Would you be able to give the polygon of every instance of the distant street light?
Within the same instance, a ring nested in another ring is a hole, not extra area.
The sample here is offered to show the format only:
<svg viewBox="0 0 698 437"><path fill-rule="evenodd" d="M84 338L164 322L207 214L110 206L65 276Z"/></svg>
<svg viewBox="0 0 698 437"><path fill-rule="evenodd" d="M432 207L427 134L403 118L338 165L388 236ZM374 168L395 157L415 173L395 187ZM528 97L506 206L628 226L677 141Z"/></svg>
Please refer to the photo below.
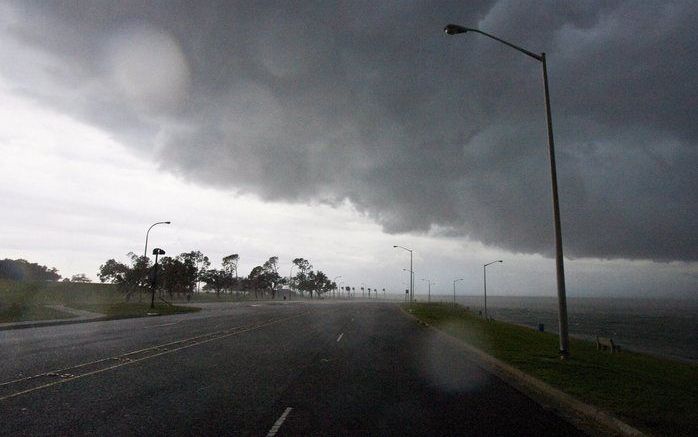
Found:
<svg viewBox="0 0 698 437"><path fill-rule="evenodd" d="M492 35L474 28L468 28L458 25L450 24L444 27L444 32L449 35L471 32L478 33L495 40L525 54L541 63L542 67L548 138L548 146L552 192L556 263L559 325L559 345L561 358L566 359L569 355L569 344L567 311L562 242L556 166L555 161L554 142L546 58L545 53L536 54Z"/></svg>
<svg viewBox="0 0 698 437"><path fill-rule="evenodd" d="M337 298L338 287L337 286L336 281L338 278L342 278L342 277L340 274L339 276L335 277L332 282L335 283L335 298Z"/></svg>
<svg viewBox="0 0 698 437"><path fill-rule="evenodd" d="M154 303L155 291L157 287L157 283L158 261L158 255L164 255L165 251L159 248L155 248L153 251L153 255L155 255L155 263L153 269L153 277L152 284L151 304L150 309L153 310L154 308Z"/></svg>
<svg viewBox="0 0 698 437"><path fill-rule="evenodd" d="M497 260L483 265L483 273L484 295L484 310L485 320L488 320L487 305L486 281L486 267L492 264L497 263L501 263L504 261L500 260Z"/></svg>
<svg viewBox="0 0 698 437"><path fill-rule="evenodd" d="M157 222L151 225L148 229L146 235L144 251L144 258L147 257L147 250L149 233L152 228L157 225L162 224L171 224L171 222L169 221L165 221L161 222Z"/></svg>
<svg viewBox="0 0 698 437"><path fill-rule="evenodd" d="M431 288L431 284L432 284L430 279L422 279L420 280L428 282L428 303L430 303Z"/></svg>
<svg viewBox="0 0 698 437"><path fill-rule="evenodd" d="M392 246L395 248L400 248L409 252L410 254L410 267L409 271L411 275L410 276L409 300L411 304L412 303L414 298L414 290L413 285L414 281L413 262L413 250L402 246L396 245Z"/></svg>
<svg viewBox="0 0 698 437"><path fill-rule="evenodd" d="M455 298L456 300L456 290L455 286L456 282L463 281L462 277L461 279L457 279L453 281L453 304L454 308L456 304Z"/></svg>

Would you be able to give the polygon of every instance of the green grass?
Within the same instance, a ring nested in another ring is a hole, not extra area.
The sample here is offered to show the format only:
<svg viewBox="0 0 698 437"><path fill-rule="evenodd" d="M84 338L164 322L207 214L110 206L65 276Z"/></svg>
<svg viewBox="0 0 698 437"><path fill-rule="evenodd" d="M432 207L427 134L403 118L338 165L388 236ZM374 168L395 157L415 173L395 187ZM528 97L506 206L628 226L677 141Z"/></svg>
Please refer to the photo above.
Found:
<svg viewBox="0 0 698 437"><path fill-rule="evenodd" d="M595 343L574 338L570 339L571 359L560 361L558 354L558 336L548 333L541 333L529 328L497 321L487 322L459 306L455 307L445 304L414 304L407 306L409 311L420 319L549 384L583 401L598 406L642 430L654 435L698 435L698 366L691 364L625 351L613 354L596 350Z"/></svg>
<svg viewBox="0 0 698 437"><path fill-rule="evenodd" d="M65 319L73 317L73 315L41 305L31 305L18 303L4 304L0 303L0 323L24 321L31 321L57 319Z"/></svg>
<svg viewBox="0 0 698 437"><path fill-rule="evenodd" d="M50 282L46 281L24 282L0 280L0 301L4 304L11 304L15 303L30 305L62 304L68 306L75 302L88 303L119 302L124 300L124 295L118 292L113 284Z"/></svg>
<svg viewBox="0 0 698 437"><path fill-rule="evenodd" d="M125 318L146 316L149 311L149 296L139 295L132 298L130 302L126 302L125 296L112 284L48 282L23 282L0 280L0 322L13 322L29 320L44 320L62 318L69 318L74 316L46 307L45 305L61 304L67 307L86 310L104 314L109 318ZM199 311L197 308L170 305L157 303L155 312L161 315L175 314L185 312Z"/></svg>
<svg viewBox="0 0 698 437"><path fill-rule="evenodd" d="M192 307L170 305L163 303L155 303L155 310L150 310L150 303L126 302L119 302L117 303L81 304L75 304L74 307L80 309L104 314L107 318L112 319L124 318L141 317L147 316L151 311L160 315L169 315L182 313L195 312L201 309Z"/></svg>

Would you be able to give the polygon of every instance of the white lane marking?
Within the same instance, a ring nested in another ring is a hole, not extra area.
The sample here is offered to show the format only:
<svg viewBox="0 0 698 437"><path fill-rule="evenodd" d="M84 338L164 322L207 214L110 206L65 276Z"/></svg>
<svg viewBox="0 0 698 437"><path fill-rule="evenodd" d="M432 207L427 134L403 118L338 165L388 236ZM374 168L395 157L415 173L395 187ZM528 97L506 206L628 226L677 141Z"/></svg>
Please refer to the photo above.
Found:
<svg viewBox="0 0 698 437"><path fill-rule="evenodd" d="M130 365L192 347L259 329L271 325L302 316L308 314L308 312L298 314L248 327L242 327L243 329L231 332L234 328L230 330L211 333L198 336L183 340L179 340L161 345L135 351L115 357L106 358L70 367L54 372L49 372L22 378L11 381L3 382L0 386L7 385L48 375L66 370L74 369L111 360L146 351L157 350L161 352L140 358L132 359L104 368L99 369L42 385L6 395L0 397L1 401L53 386L66 383L89 376L98 374L124 366ZM193 340L197 340L203 338L204 340L169 349L164 346L186 343Z"/></svg>
<svg viewBox="0 0 698 437"><path fill-rule="evenodd" d="M285 410L269 431L267 435L267 437L271 437L275 436L284 422L287 416L288 416L292 409L292 407L287 407Z"/></svg>
<svg viewBox="0 0 698 437"><path fill-rule="evenodd" d="M344 333L341 333L338 337L336 341L337 342L341 341L342 337L343 337Z"/></svg>

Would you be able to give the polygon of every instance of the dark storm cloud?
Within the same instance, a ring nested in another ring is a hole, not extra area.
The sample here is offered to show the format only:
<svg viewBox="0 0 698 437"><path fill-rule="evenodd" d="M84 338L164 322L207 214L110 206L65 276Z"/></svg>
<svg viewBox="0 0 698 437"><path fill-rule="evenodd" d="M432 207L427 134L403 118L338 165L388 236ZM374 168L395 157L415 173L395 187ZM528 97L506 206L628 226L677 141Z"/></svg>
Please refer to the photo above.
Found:
<svg viewBox="0 0 698 437"><path fill-rule="evenodd" d="M195 181L255 193L266 199L302 202L313 200L336 202L348 199L391 232L438 230L517 252L550 254L552 236L550 194L540 64L479 35L444 36L440 29L449 22L476 26L535 51L548 53L566 251L569 256L698 261L696 214L698 203L698 129L695 122L697 48L694 25L698 20L698 7L692 2L394 2L309 2L283 6L257 2L239 3L169 2L64 2L19 3L8 8L3 33L14 45L3 49L3 56L17 55L20 61L4 62L1 72L17 89L108 130L134 148L156 151L162 167Z"/></svg>

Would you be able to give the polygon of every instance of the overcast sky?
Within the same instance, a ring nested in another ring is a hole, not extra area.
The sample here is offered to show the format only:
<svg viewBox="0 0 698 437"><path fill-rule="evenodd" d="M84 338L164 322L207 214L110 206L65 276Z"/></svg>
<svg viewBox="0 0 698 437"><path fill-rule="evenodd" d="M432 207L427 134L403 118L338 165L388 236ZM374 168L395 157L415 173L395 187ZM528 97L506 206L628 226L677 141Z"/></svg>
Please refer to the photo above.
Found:
<svg viewBox="0 0 698 437"><path fill-rule="evenodd" d="M695 295L698 290L698 130L696 123L698 44L694 29L698 14L696 2L538 2L508 1L432 2L297 2L292 6L258 2L0 2L0 257L21 257L59 268L64 275L84 272L93 278L103 260L142 250L145 229L154 221L171 220L174 224L153 229L152 242L172 254L197 248L218 262L223 255L240 253L243 273L276 254L286 269L292 257L308 257L315 266L354 285L398 290L406 288L409 254L391 247L397 243L414 249L418 293L428 277L438 283L435 292L450 292L453 279L465 278L458 293L480 293L482 263L504 258L488 278L493 294L555 294L549 173L540 63L478 34L444 36L443 25L452 22L479 28L548 56L569 295Z"/></svg>

